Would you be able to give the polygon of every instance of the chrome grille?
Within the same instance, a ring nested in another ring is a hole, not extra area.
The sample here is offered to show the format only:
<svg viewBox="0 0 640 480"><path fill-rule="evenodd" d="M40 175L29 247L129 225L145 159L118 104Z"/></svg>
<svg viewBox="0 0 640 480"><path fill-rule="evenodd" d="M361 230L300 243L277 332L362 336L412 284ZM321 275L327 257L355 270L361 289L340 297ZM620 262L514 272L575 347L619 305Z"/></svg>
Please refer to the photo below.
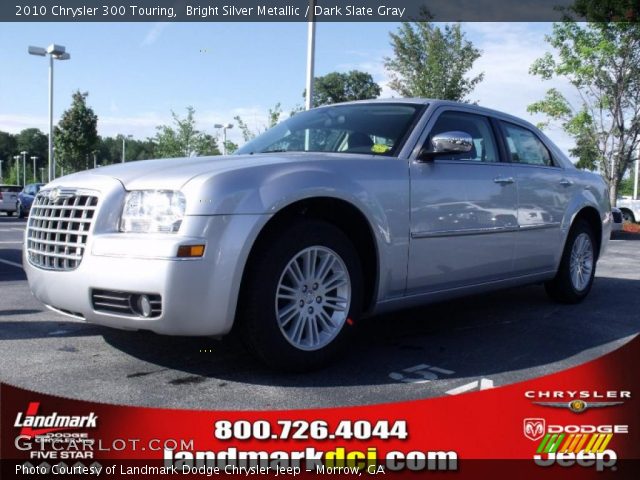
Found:
<svg viewBox="0 0 640 480"><path fill-rule="evenodd" d="M162 312L162 305L161 296L157 294L149 294L93 289L91 293L92 302L94 310L100 312L117 313L115 314L142 316L142 313L138 305L138 300L144 294L149 300L151 307L149 318L159 317Z"/></svg>
<svg viewBox="0 0 640 480"><path fill-rule="evenodd" d="M36 267L52 270L72 270L80 266L98 202L98 197L83 191L72 189L54 189L40 192L36 197L31 207L27 229L27 250L29 262Z"/></svg>

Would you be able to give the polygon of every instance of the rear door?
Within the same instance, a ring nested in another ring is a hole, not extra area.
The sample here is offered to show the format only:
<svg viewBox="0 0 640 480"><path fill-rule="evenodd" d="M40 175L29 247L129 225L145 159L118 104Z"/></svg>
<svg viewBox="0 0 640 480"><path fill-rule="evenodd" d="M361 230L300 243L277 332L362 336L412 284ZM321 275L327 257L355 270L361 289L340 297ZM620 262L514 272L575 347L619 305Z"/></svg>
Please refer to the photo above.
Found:
<svg viewBox="0 0 640 480"><path fill-rule="evenodd" d="M518 189L518 222L520 232L517 239L514 261L514 270L519 274L529 274L550 271L556 268L560 250L558 246L562 240L561 225L570 200L576 187L570 176L554 160L550 151L534 131L523 126L504 121L500 121L505 143L516 178Z"/></svg>
<svg viewBox="0 0 640 480"><path fill-rule="evenodd" d="M511 164L503 162L490 118L461 107L445 107L435 112L427 126L422 148L429 146L433 135L450 131L462 131L472 136L474 146L471 152L438 157L430 161L413 160L410 167L411 188L410 255L408 273L407 294L414 294L488 282L510 276L517 229L517 189Z"/></svg>

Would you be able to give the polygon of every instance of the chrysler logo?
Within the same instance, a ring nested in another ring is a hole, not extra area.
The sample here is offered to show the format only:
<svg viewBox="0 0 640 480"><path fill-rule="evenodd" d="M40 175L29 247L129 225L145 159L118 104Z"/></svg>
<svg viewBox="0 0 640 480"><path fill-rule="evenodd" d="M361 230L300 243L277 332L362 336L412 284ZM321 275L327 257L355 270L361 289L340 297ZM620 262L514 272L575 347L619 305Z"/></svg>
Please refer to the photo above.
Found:
<svg viewBox="0 0 640 480"><path fill-rule="evenodd" d="M48 192L48 194L49 200L54 203L56 203L60 195L60 190L57 188L55 188Z"/></svg>
<svg viewBox="0 0 640 480"><path fill-rule="evenodd" d="M72 197L76 191L72 189L62 189L57 187L42 193L51 203L56 203L60 200Z"/></svg>
<svg viewBox="0 0 640 480"><path fill-rule="evenodd" d="M539 418L528 418L524 419L523 428L525 437L529 438L530 440L535 441L543 437L545 433L545 419Z"/></svg>

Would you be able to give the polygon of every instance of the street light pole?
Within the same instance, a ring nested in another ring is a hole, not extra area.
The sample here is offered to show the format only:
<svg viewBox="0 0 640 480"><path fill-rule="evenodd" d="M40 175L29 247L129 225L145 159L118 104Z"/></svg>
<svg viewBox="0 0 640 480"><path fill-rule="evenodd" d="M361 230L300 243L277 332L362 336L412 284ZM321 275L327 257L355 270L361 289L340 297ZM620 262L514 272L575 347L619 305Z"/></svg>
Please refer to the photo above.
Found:
<svg viewBox="0 0 640 480"><path fill-rule="evenodd" d="M636 155L637 155L635 163L635 169L634 190L634 197L633 195L634 200L637 200L638 196L638 182L639 178L640 160L640 145L637 149Z"/></svg>
<svg viewBox="0 0 640 480"><path fill-rule="evenodd" d="M314 73L315 51L315 31L314 8L315 0L309 0L309 7L308 32L307 55L306 78L306 90L305 109L308 110L313 107L312 102L314 86Z"/></svg>
<svg viewBox="0 0 640 480"><path fill-rule="evenodd" d="M2 168L3 160L0 160L0 180L3 179L3 175Z"/></svg>
<svg viewBox="0 0 640 480"><path fill-rule="evenodd" d="M13 157L16 163L16 168L17 172L16 179L16 184L19 184L20 182L20 156L18 155L16 155Z"/></svg>
<svg viewBox="0 0 640 480"><path fill-rule="evenodd" d="M53 156L53 97L54 75L54 60L66 60L70 59L70 54L66 52L65 46L50 44L47 48L30 46L28 48L28 53L32 55L41 56L49 55L49 125L48 148L48 181L52 181L55 177L55 160Z"/></svg>
<svg viewBox="0 0 640 480"><path fill-rule="evenodd" d="M131 135L126 135L128 136L123 135L122 138L122 163L125 163L126 159L125 154L125 148L126 148L125 144L125 140L127 139L131 139L134 137Z"/></svg>
<svg viewBox="0 0 640 480"><path fill-rule="evenodd" d="M23 188L26 183L26 156L28 152L27 151L23 151L19 153L21 153L23 162L23 183L22 181Z"/></svg>
<svg viewBox="0 0 640 480"><path fill-rule="evenodd" d="M36 169L36 161L38 158L38 156L32 156L30 157L33 162L33 182L35 183L37 182Z"/></svg>
<svg viewBox="0 0 640 480"><path fill-rule="evenodd" d="M40 167L40 171L41 175L40 180L41 178L41 183L44 183L44 177L43 170L44 172L44 167Z"/></svg>
<svg viewBox="0 0 640 480"><path fill-rule="evenodd" d="M223 131L223 155L227 155L227 149L226 145L227 141L227 129L231 129L233 128L233 124L228 123L230 124L215 124L213 128L220 129L220 127Z"/></svg>

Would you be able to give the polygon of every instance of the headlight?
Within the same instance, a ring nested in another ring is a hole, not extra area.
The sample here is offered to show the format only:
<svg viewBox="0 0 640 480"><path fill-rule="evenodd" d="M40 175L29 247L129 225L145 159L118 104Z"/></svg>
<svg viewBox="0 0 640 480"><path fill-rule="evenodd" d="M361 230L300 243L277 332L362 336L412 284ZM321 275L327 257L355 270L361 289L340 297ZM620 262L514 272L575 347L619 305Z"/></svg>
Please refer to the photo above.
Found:
<svg viewBox="0 0 640 480"><path fill-rule="evenodd" d="M179 191L159 190L130 191L126 197L123 211L120 222L120 230L124 232L147 233L173 233L179 230L186 208L186 201L183 194Z"/></svg>

